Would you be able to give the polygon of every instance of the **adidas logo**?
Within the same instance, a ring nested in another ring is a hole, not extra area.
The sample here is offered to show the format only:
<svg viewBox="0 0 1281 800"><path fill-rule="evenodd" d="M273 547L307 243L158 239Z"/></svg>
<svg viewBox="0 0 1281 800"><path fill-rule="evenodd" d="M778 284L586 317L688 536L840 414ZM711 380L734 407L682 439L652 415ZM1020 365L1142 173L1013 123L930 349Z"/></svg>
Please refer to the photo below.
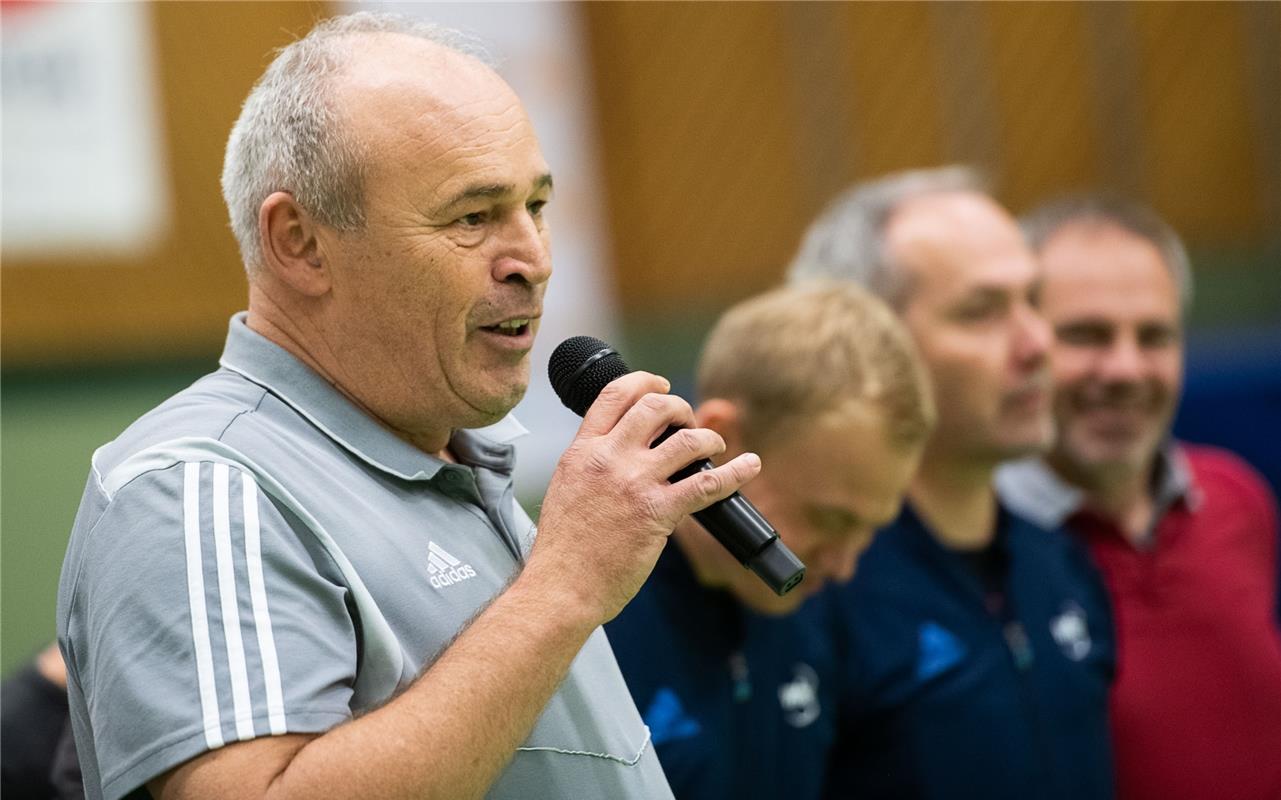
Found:
<svg viewBox="0 0 1281 800"><path fill-rule="evenodd" d="M458 583L476 576L475 570L468 564L463 563L433 542L428 543L428 559L429 583L434 587L440 589Z"/></svg>

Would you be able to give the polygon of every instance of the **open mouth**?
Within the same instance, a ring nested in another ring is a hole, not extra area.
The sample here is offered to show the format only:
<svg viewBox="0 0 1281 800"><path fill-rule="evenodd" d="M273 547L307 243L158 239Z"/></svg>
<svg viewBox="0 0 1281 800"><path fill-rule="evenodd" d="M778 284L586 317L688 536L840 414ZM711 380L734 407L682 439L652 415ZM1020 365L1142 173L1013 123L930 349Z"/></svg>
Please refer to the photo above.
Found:
<svg viewBox="0 0 1281 800"><path fill-rule="evenodd" d="M492 333L513 337L518 337L528 332L531 320L527 318L519 318L502 322L492 326L483 326L482 329Z"/></svg>

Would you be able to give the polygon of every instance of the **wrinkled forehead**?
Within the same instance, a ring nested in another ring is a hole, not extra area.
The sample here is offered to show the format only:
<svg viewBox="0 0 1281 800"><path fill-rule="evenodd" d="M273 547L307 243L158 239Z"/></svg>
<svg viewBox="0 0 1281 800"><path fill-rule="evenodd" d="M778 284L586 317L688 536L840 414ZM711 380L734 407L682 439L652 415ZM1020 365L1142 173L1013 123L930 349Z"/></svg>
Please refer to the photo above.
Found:
<svg viewBox="0 0 1281 800"><path fill-rule="evenodd" d="M1055 230L1043 243L1040 254L1046 268L1047 279L1093 268L1101 272L1112 272L1118 264L1129 265L1152 273L1165 272L1163 283L1174 283L1173 268L1166 261L1159 247L1153 241L1111 220L1083 218L1067 222Z"/></svg>
<svg viewBox="0 0 1281 800"><path fill-rule="evenodd" d="M426 142L465 135L469 126L479 121L493 122L497 118L505 118L503 124L510 126L528 125L522 105L512 89L491 68L475 58L430 41L399 33L353 34L345 44L349 48L333 87L339 110L360 140L375 150L409 136Z"/></svg>
<svg viewBox="0 0 1281 800"><path fill-rule="evenodd" d="M1099 316L1168 318L1177 321L1182 312L1178 289L1172 270L1157 247L1149 240L1112 223L1083 221L1064 225L1047 240L1040 253L1045 272L1045 296L1047 312L1057 312L1069 308Z"/></svg>
<svg viewBox="0 0 1281 800"><path fill-rule="evenodd" d="M992 199L978 192L950 192L926 196L909 201L899 208L891 218L886 233L887 246L913 289L913 295L959 296L978 290L1022 292L1040 280L1040 267L1012 216Z"/></svg>

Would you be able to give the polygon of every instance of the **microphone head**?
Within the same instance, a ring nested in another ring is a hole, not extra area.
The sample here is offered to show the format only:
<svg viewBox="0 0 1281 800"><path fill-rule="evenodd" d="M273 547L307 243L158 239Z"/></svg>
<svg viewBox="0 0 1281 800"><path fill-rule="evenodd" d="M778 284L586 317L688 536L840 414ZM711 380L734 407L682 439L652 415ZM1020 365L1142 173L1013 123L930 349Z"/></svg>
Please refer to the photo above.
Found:
<svg viewBox="0 0 1281 800"><path fill-rule="evenodd" d="M584 415L606 385L631 371L619 354L605 342L589 336L576 336L563 341L553 352L549 361L548 371L550 383L563 404L580 416Z"/></svg>

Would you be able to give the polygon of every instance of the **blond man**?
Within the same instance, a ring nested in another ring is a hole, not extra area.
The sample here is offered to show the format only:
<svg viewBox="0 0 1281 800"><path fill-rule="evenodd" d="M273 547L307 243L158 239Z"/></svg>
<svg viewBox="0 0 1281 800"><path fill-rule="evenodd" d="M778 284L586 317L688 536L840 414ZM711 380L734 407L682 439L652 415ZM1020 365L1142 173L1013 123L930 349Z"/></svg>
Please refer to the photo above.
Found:
<svg viewBox="0 0 1281 800"><path fill-rule="evenodd" d="M826 596L815 596L827 582L848 580L877 529L895 518L935 418L930 388L909 336L886 305L855 285L833 283L775 290L735 306L718 322L703 350L698 375L701 402L694 413L700 425L718 432L726 442L725 459L749 450L762 454L763 471L743 492L775 526L783 540L807 565L807 579L792 593L778 598L688 519L680 524L647 585L607 629L633 696L642 711L675 794L682 798L817 797L835 724L834 707L837 656L826 620Z"/></svg>

